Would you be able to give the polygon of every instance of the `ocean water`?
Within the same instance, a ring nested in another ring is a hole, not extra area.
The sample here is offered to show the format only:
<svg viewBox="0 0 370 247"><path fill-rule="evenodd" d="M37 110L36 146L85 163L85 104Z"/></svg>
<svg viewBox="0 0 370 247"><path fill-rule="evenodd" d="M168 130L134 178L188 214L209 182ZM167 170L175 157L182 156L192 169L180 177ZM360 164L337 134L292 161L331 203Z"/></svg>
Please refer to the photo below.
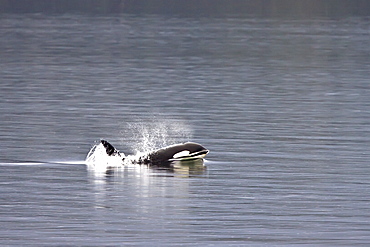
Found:
<svg viewBox="0 0 370 247"><path fill-rule="evenodd" d="M303 245L326 246L368 246L370 242L370 82L370 21L365 18L288 20L255 18L187 18L155 16L110 16L64 15L0 15L0 189L0 245L5 246L148 246L200 245L205 246L282 246ZM129 154L186 141L198 142L211 151L204 162L206 169L197 166L181 167L172 171L152 169L144 166L126 166L108 174L87 169L84 160L91 147L102 138L108 140L120 151Z"/></svg>

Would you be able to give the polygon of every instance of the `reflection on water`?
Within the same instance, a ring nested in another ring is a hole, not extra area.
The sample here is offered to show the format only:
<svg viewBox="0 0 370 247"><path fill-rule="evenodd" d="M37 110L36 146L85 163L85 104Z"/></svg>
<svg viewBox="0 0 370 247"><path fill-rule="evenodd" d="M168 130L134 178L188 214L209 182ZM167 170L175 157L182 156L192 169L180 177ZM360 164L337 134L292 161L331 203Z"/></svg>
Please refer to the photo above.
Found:
<svg viewBox="0 0 370 247"><path fill-rule="evenodd" d="M175 174L180 175L184 177L187 177L197 175L202 175L206 173L206 167L204 164L204 160L202 159L195 159L197 160L179 161L174 161L172 165L173 165L173 169L172 169Z"/></svg>
<svg viewBox="0 0 370 247"><path fill-rule="evenodd" d="M127 214L123 217L125 226L131 227L136 234L141 232L154 231L164 223L157 222L160 219L179 217L178 212L190 216L189 208L192 204L189 204L189 180L184 178L182 174L179 176L163 171L154 170L144 165L133 165L131 166L126 166L122 169L116 168L113 173L107 174L103 174L89 173L90 181L94 195L94 207L98 210L96 217L103 217L105 210L109 210L117 211L118 215ZM177 228L182 224L180 217L176 223L172 227L172 231ZM106 219L100 219L103 225L108 224L112 224ZM107 225L106 227L112 227ZM122 234L125 234L123 230Z"/></svg>
<svg viewBox="0 0 370 247"><path fill-rule="evenodd" d="M189 178L193 177L200 178L204 176L207 170L202 159L188 161L179 161L173 162L173 168L151 168L146 165L127 165L120 167L111 168L106 171L91 169L87 169L90 182L93 186L94 191L95 205L96 208L110 208L112 197L119 197L124 195L112 195L109 191L112 185L116 188L118 186L125 189L124 197L147 198L156 198L167 197L184 198L188 197ZM135 209L146 214L154 214L158 213L158 207L149 205L145 201L143 205L135 202ZM186 203L180 207L187 207ZM130 190L129 194L125 193ZM168 206L174 207L173 204ZM122 198L123 202L126 199ZM131 199L128 199L132 204Z"/></svg>
<svg viewBox="0 0 370 247"><path fill-rule="evenodd" d="M177 177L192 177L194 176L199 177L206 174L207 168L204 163L204 159L195 159L197 160L177 161L173 161L170 167L151 167L147 165L129 164L122 165L113 167L109 167L104 169L96 169L96 167L86 166L91 178L95 178L99 180L99 183L111 177L125 177L125 173L132 173L141 175L146 176L151 176L158 177L156 176Z"/></svg>

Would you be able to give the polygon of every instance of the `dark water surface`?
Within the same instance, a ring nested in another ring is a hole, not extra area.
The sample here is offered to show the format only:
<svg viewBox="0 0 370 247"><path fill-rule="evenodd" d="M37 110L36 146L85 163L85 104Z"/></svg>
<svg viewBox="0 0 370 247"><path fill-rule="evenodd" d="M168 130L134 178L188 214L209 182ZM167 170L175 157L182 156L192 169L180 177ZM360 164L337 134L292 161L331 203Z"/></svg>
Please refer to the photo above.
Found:
<svg viewBox="0 0 370 247"><path fill-rule="evenodd" d="M368 246L370 242L370 83L370 21L366 19L320 20L295 20L191 18L168 18L157 16L114 16L110 17L21 15L1 15L0 20L0 189L0 245L34 246L72 245L76 246L165 245L173 246L199 243L203 246L221 245L281 246L307 244L319 246ZM173 172L153 170L145 167L126 167L110 175L98 174L88 170L84 164L85 156L94 142L105 137L124 153L131 153L149 146L160 146L189 140L199 142L211 151L207 158L205 171L180 170Z"/></svg>

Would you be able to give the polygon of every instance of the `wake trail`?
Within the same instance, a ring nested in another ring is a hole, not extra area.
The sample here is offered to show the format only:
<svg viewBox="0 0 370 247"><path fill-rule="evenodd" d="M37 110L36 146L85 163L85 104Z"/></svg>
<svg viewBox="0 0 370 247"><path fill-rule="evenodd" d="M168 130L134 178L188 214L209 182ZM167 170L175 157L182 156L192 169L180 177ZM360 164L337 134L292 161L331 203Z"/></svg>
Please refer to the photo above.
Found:
<svg viewBox="0 0 370 247"><path fill-rule="evenodd" d="M85 165L87 161L83 160L76 160L74 161L18 161L0 162L1 167L2 166L44 166L49 165L47 166L54 165Z"/></svg>

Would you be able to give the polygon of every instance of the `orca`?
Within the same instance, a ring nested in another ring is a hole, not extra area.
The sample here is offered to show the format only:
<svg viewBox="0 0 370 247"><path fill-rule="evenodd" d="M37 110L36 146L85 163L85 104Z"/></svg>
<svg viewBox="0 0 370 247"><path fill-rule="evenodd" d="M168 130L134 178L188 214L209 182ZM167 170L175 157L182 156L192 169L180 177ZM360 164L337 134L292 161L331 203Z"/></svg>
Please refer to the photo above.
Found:
<svg viewBox="0 0 370 247"><path fill-rule="evenodd" d="M202 159L210 152L201 145L197 143L191 142L185 142L187 143L177 144L163 148L153 152L151 152L147 155L149 164L156 166L166 166L170 165L174 161L182 161L191 160Z"/></svg>
<svg viewBox="0 0 370 247"><path fill-rule="evenodd" d="M122 163L119 165L123 165L127 162L130 162L134 164L144 164L149 166L160 167L170 167L173 162L183 161L202 160L210 151L198 143L190 142L182 143L169 146L150 152L139 155L133 155L125 156L125 154L120 152L111 144L105 140L101 140L99 144L94 146L90 151L86 158L87 163L96 161L94 154L99 147L102 147L106 154L107 158L104 162L108 162L108 160L113 158L116 163Z"/></svg>

